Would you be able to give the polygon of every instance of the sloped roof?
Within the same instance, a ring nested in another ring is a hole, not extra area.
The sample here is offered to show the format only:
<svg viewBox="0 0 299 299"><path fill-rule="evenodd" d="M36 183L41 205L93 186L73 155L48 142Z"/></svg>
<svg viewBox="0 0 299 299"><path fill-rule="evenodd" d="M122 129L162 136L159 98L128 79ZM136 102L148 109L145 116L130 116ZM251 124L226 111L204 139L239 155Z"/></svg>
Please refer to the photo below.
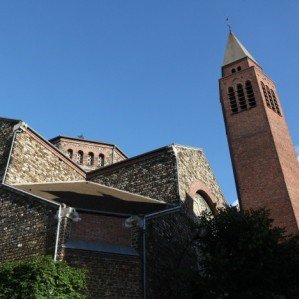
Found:
<svg viewBox="0 0 299 299"><path fill-rule="evenodd" d="M251 54L249 52L244 46L237 38L232 32L230 32L228 37L226 49L223 64L223 66L227 65L243 58L247 57L254 61L254 62L258 64Z"/></svg>
<svg viewBox="0 0 299 299"><path fill-rule="evenodd" d="M73 207L79 210L94 211L132 215L145 214L165 209L165 208L169 207L165 202L156 200L151 198L109 187L93 182L80 181L78 182L68 182L46 183L14 185L15 188L22 190L30 194L49 200L65 204L68 206Z"/></svg>

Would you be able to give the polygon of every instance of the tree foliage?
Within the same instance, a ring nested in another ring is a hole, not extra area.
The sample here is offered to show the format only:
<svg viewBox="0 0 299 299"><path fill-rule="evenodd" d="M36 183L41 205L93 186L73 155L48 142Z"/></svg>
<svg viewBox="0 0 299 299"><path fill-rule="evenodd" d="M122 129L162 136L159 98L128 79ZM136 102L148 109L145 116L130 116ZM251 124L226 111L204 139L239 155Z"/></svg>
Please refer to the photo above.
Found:
<svg viewBox="0 0 299 299"><path fill-rule="evenodd" d="M197 241L200 253L200 260L201 268L197 282L198 293L204 298L278 298L278 296L286 296L286 298L299 298L299 262L298 239L284 236L284 229L274 227L268 211L263 210L240 212L235 208L228 208L219 212L216 216L204 215L200 219L201 223Z"/></svg>
<svg viewBox="0 0 299 299"><path fill-rule="evenodd" d="M86 275L85 270L70 267L66 262L54 262L51 257L35 257L30 259L4 263L0 268L0 299L39 298L74 299L85 298L84 294L86 282Z"/></svg>

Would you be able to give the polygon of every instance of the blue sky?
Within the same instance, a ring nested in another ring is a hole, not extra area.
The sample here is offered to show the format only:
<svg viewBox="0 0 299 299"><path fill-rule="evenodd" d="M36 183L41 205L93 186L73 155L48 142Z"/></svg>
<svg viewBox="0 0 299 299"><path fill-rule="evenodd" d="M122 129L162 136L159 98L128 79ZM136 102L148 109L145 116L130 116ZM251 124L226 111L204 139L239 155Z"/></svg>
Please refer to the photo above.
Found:
<svg viewBox="0 0 299 299"><path fill-rule="evenodd" d="M232 202L237 199L219 99L218 84L228 31L225 20L229 16L233 31L276 84L295 145L299 146L298 124L299 100L297 92L299 63L299 1L264 1L245 1L153 0L149 1L143 0L52 0L0 1L0 82L1 116L22 119L46 138L62 135L77 136L82 133L86 138L115 143L131 156L171 143L184 144L203 148L207 156L228 201Z"/></svg>

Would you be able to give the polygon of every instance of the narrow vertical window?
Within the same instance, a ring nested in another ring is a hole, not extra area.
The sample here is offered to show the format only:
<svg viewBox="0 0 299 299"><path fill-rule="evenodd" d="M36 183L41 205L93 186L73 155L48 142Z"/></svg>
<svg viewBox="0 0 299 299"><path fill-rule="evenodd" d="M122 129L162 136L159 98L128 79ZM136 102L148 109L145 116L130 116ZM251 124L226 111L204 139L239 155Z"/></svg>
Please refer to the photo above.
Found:
<svg viewBox="0 0 299 299"><path fill-rule="evenodd" d="M270 102L268 96L266 89L266 88L263 82L261 82L262 87L263 91L267 106L271 108Z"/></svg>
<svg viewBox="0 0 299 299"><path fill-rule="evenodd" d="M68 149L67 152L67 157L70 159L74 158L73 157L73 150L72 149Z"/></svg>
<svg viewBox="0 0 299 299"><path fill-rule="evenodd" d="M89 152L87 158L87 164L88 166L92 166L94 163L94 154L91 152Z"/></svg>
<svg viewBox="0 0 299 299"><path fill-rule="evenodd" d="M248 103L250 107L254 107L256 106L256 102L253 90L252 85L250 81L246 81L245 85L247 97Z"/></svg>
<svg viewBox="0 0 299 299"><path fill-rule="evenodd" d="M241 110L246 110L247 108L247 106L244 92L242 84L238 84L237 87L237 91L239 103L239 106Z"/></svg>
<svg viewBox="0 0 299 299"><path fill-rule="evenodd" d="M83 162L83 152L82 151L78 151L77 156L77 162L78 164L82 164Z"/></svg>
<svg viewBox="0 0 299 299"><path fill-rule="evenodd" d="M98 166L100 167L104 166L105 162L105 158L103 154L99 154L98 159Z"/></svg>
<svg viewBox="0 0 299 299"><path fill-rule="evenodd" d="M234 90L233 87L229 87L228 90L228 95L230 104L231 112L233 113L237 113L238 111L237 103Z"/></svg>
<svg viewBox="0 0 299 299"><path fill-rule="evenodd" d="M271 93L273 100L276 112L280 115L281 115L280 109L278 103L275 93L271 88Z"/></svg>
<svg viewBox="0 0 299 299"><path fill-rule="evenodd" d="M275 110L275 106L274 103L270 90L268 86L266 84L266 89L268 96L270 104L270 107L274 110Z"/></svg>
<svg viewBox="0 0 299 299"><path fill-rule="evenodd" d="M267 106L277 113L277 114L281 116L281 113L277 98L275 92L262 82L261 83L262 87Z"/></svg>

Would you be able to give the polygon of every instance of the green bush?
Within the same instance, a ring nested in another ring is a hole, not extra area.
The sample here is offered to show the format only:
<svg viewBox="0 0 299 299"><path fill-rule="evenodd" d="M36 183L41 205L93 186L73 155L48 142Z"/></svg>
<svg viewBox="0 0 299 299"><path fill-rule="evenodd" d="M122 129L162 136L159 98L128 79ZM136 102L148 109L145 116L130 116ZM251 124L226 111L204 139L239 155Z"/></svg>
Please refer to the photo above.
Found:
<svg viewBox="0 0 299 299"><path fill-rule="evenodd" d="M0 268L0 298L3 299L36 298L40 299L45 298L54 298L65 299L70 298L79 299L86 298L84 294L86 286L86 270L70 267L65 261L54 262L51 257L35 257L30 259L4 263Z"/></svg>
<svg viewBox="0 0 299 299"><path fill-rule="evenodd" d="M202 298L299 298L299 256L298 239L294 237L286 237L283 229L274 227L268 211L263 209L254 211L238 211L234 208L226 208L213 217L205 214L201 219L201 227L198 239L198 247L201 254L201 272L197 281Z"/></svg>

